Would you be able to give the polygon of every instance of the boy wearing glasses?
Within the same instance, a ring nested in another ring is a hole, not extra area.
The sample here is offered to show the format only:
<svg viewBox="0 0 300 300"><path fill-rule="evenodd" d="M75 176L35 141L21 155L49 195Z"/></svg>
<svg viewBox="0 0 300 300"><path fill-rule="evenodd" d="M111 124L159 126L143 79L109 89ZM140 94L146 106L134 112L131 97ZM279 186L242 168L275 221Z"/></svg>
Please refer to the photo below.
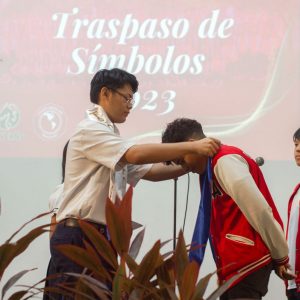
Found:
<svg viewBox="0 0 300 300"><path fill-rule="evenodd" d="M90 98L95 107L87 111L87 117L79 123L75 132L70 139L68 148L66 166L63 196L62 202L57 212L57 224L56 229L50 241L51 259L53 273L60 272L69 272L82 273L82 268L66 258L55 249L55 245L66 244L74 244L82 247L84 237L79 227L77 220L82 219L96 226L108 240L105 215L105 204L107 197L113 200L117 197L122 198L126 190L126 183L135 186L140 179L155 181L171 179L184 174L189 170L180 166L167 166L161 162L179 159L186 154L191 153L212 156L217 152L220 143L217 139L208 138L195 142L185 142L173 144L138 144L120 137L116 124L125 122L133 106L133 94L138 90L138 82L134 75L120 69L104 70L97 71L91 82ZM51 287L66 281L70 282L70 278L56 278L48 282ZM55 299L60 299L60 296L54 294L50 296Z"/></svg>

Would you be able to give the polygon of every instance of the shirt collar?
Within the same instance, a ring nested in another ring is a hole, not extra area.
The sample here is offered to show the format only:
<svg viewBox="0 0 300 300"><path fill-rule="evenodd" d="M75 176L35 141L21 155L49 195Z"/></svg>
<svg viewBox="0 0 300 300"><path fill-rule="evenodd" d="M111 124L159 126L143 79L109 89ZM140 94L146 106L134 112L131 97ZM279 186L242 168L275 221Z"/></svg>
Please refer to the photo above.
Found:
<svg viewBox="0 0 300 300"><path fill-rule="evenodd" d="M103 108L99 105L94 105L94 107L86 111L87 116L90 120L97 121L101 123L103 123L115 131L116 127L112 121L109 118Z"/></svg>

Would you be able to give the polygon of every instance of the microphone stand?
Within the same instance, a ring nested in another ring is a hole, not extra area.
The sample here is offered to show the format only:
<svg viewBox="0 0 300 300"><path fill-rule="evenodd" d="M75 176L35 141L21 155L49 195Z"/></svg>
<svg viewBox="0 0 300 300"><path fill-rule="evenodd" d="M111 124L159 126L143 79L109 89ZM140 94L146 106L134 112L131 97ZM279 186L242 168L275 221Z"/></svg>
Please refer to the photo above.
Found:
<svg viewBox="0 0 300 300"><path fill-rule="evenodd" d="M177 231L176 226L177 220L176 222L177 214L177 184L178 178L174 178L174 209L173 226L173 250L175 250L176 246L176 235Z"/></svg>

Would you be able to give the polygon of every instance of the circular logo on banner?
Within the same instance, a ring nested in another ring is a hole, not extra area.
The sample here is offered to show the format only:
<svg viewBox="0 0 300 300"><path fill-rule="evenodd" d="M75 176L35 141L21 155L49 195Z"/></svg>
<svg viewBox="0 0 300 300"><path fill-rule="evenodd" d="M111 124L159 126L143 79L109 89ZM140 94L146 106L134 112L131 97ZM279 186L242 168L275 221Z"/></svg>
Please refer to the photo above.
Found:
<svg viewBox="0 0 300 300"><path fill-rule="evenodd" d="M63 132L65 127L65 115L62 108L52 104L48 104L42 108L38 113L36 120L36 127L38 131L38 133L42 138L49 139L54 139L62 135Z"/></svg>

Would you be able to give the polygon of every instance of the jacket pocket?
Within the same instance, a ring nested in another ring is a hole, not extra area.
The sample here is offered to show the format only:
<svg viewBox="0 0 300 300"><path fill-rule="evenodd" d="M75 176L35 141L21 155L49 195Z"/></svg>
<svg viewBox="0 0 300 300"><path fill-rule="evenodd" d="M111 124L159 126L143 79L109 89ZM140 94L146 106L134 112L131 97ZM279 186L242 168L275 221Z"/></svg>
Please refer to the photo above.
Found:
<svg viewBox="0 0 300 300"><path fill-rule="evenodd" d="M233 234L226 234L225 236L226 238L235 242L251 246L254 246L255 245L254 241L251 240L245 237Z"/></svg>

